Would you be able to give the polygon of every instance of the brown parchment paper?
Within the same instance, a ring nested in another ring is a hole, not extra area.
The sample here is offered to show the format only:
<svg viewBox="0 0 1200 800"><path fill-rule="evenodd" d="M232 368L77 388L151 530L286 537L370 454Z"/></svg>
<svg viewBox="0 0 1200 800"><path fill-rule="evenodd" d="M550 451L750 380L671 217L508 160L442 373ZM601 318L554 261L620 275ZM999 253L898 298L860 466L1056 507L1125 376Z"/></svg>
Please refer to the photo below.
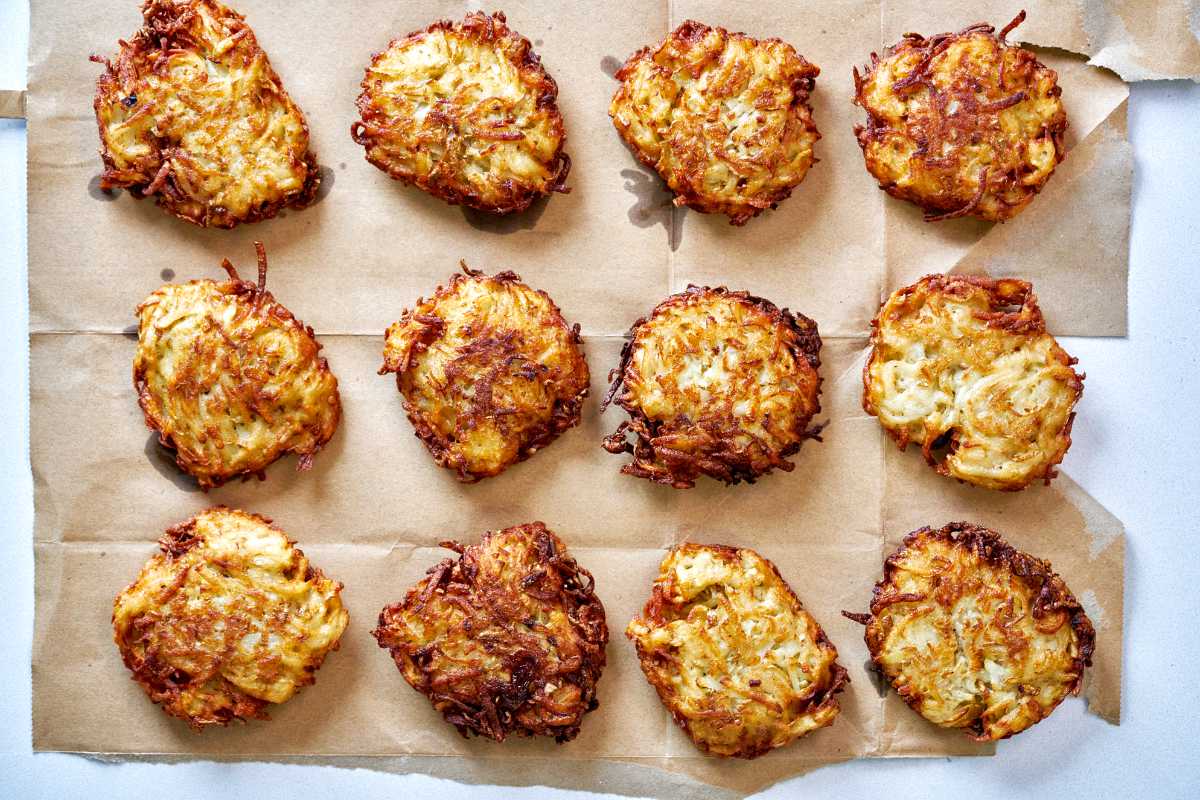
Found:
<svg viewBox="0 0 1200 800"><path fill-rule="evenodd" d="M1131 154L1125 134L1126 84L1066 48L1137 77L1143 74L1195 75L1183 6L1136 3L1158 24L1130 26L1104 3L1029 2L1028 37L1059 72L1071 121L1070 153L1038 202L1007 225L923 224L914 210L879 193L853 140L850 69L909 29L935 32L986 19L1003 25L1020 4L840 1L819 3L503 3L511 24L531 40L559 85L573 163L571 190L517 218L486 219L397 184L366 163L348 135L363 65L394 36L481 6L447 2L238 2L293 97L306 112L325 180L316 206L233 231L205 231L170 218L148 201L99 193L91 53L107 54L141 22L135 0L33 0L28 104L32 459L35 491L36 623L33 653L33 747L117 757L279 759L421 771L466 781L545 784L666 796L697 782L744 793L821 764L857 757L991 753L991 749L922 722L868 674L861 630L838 612L865 608L884 555L912 528L966 518L1003 530L1016 546L1050 559L1087 606L1101 637L1086 691L1091 710L1115 723L1120 712L1123 540L1122 525L1066 478L1013 496L962 487L935 476L914 453L898 454L858 403L867 324L884 293L924 273L949 269L1031 277L1055 333L1096 336L1124 334ZM312 686L273 713L274 720L195 735L154 708L128 678L110 638L111 599L151 553L162 529L216 502L271 515L325 571L343 582L352 625ZM596 711L573 743L464 741L409 687L368 635L377 613L443 555L435 543L533 519L545 520L595 575L613 635ZM708 482L682 493L624 477L598 443L620 420L619 409L600 417L598 402L629 323L688 281L749 289L816 318L823 334L825 442L806 444L794 470L731 489ZM217 275L221 257L250 268L255 238L267 246L272 292L317 331L341 386L346 420L311 472L299 476L286 461L257 481L199 493L145 430L130 384L133 306L164 281ZM852 680L835 725L750 764L705 758L672 726L620 632L646 596L664 546L686 539L753 546L776 563L838 647ZM481 484L466 487L432 464L403 417L393 380L377 376L384 327L450 274L460 258L485 269L514 268L582 325L594 382L582 424L533 459ZM611 128L606 112L618 63L689 16L793 43L823 70L814 99L821 161L790 200L739 230L719 218L673 210L657 179L638 168Z"/></svg>

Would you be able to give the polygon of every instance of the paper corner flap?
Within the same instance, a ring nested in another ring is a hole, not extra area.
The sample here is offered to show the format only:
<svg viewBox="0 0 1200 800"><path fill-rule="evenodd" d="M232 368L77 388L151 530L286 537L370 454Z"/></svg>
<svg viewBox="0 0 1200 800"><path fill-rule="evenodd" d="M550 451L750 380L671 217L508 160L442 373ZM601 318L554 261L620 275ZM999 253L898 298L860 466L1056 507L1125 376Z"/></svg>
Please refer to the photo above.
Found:
<svg viewBox="0 0 1200 800"><path fill-rule="evenodd" d="M1076 574L1087 567L1092 587L1078 594L1078 598L1096 629L1097 645L1092 664L1085 674L1081 695L1086 702L1088 712L1114 725L1119 725L1121 716L1124 643L1125 526L1119 519L1063 472L1055 481L1064 498L1081 515L1088 539L1087 553L1081 553L1083 562L1070 565Z"/></svg>
<svg viewBox="0 0 1200 800"><path fill-rule="evenodd" d="M22 89L0 89L0 119L26 119L26 103L27 91Z"/></svg>
<svg viewBox="0 0 1200 800"><path fill-rule="evenodd" d="M1082 51L1090 65L1111 70L1127 83L1149 80L1171 80L1184 79L1200 83L1200 33L1192 29L1189 13L1193 4L1187 0L1168 0L1162 3L1151 0L1074 0L1077 22L1082 29L1084 41L1072 41L1070 49ZM1043 36L1030 39L1029 43L1040 46L1063 46L1058 36Z"/></svg>

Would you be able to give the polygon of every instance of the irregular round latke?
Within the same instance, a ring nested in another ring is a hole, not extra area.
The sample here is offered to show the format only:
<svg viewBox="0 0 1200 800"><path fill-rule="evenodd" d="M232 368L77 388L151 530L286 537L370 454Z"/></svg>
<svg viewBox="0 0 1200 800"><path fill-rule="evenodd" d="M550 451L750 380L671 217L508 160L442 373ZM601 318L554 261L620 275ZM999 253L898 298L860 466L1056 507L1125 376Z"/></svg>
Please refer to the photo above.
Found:
<svg viewBox="0 0 1200 800"><path fill-rule="evenodd" d="M338 387L312 331L273 298L266 288L266 255L258 241L259 284L241 280L228 258L221 264L231 278L223 283L207 279L163 286L150 295L137 309L139 319L138 346L133 368L133 380L148 428L158 432L162 445L174 449L178 466L196 479L205 490L239 476L262 475L265 468L288 452L299 455L298 469L311 467L313 456L331 439L342 415Z"/></svg>
<svg viewBox="0 0 1200 800"><path fill-rule="evenodd" d="M903 450L911 442L919 444L927 462L941 474L991 489L1019 490L1040 479L1050 482L1069 447L1074 407L1081 394L1083 377L1071 368L1075 362L1048 332L1030 283L1015 279L991 279L953 275L932 275L891 294L872 323L872 353L864 369L863 409L875 416Z"/></svg>
<svg viewBox="0 0 1200 800"><path fill-rule="evenodd" d="M441 546L457 551L460 557L446 559L429 570L428 577L408 591L403 601L383 608L374 634L381 648L388 649L408 684L423 694L466 739L471 733L501 741L510 734L550 736L560 743L576 738L584 715L597 707L596 686L605 665L608 633L603 607L593 591L593 577L569 556L562 541L540 521L484 534L479 544L468 546L444 541Z"/></svg>
<svg viewBox="0 0 1200 800"><path fill-rule="evenodd" d="M855 129L868 169L890 195L913 202L925 210L927 222L969 216L1000 222L1017 215L1041 189L1065 154L1064 136L1068 125L1055 72L1041 64L1032 52L1007 43L1004 36L1026 18L1024 10L996 36L993 27L982 22L957 33L945 33L927 38L910 32L880 58L874 53L862 76L855 68L856 103L868 112L867 124Z"/></svg>
<svg viewBox="0 0 1200 800"><path fill-rule="evenodd" d="M787 198L804 177L814 161L813 146L820 136L814 123L808 99L820 70L779 39L758 39L688 20L668 35L661 44L635 52L615 76L621 83L608 110L618 132L641 162L657 172L676 195L674 202L702 212L727 214L737 226Z"/></svg>
<svg viewBox="0 0 1200 800"><path fill-rule="evenodd" d="M833 722L840 710L836 695L848 680L833 646L772 563L751 549L686 543L673 548L664 559L642 614L631 621L625 633L635 644L644 673L675 720L701 750L714 755L754 758Z"/></svg>
<svg viewBox="0 0 1200 800"><path fill-rule="evenodd" d="M136 197L155 196L159 205L175 216L201 226L223 228L270 218L286 206L302 207L313 201L320 179L315 156L309 151L309 133L304 115L292 101L243 17L214 0L146 0L141 9L146 23L128 42L122 41L113 61L92 57L107 66L98 81L94 106L99 128L104 169L100 184L103 189L126 188Z"/></svg>
<svg viewBox="0 0 1200 800"><path fill-rule="evenodd" d="M526 39L507 26L504 15L470 12L459 24L443 20L391 42L385 50L374 55L363 81L358 103L361 118L350 130L355 141L366 149L366 160L393 177L449 202L500 214L523 211L538 198L564 189L571 161L563 151L565 129L557 104L557 87Z"/></svg>
<svg viewBox="0 0 1200 800"><path fill-rule="evenodd" d="M437 464L455 471L461 481L472 482L501 473L512 464L529 457L579 421L590 379L577 324L570 327L547 293L527 287L515 273L507 271L490 276L462 264L463 274L456 274L428 300L421 299L386 331L382 374L394 371L408 417Z"/></svg>
<svg viewBox="0 0 1200 800"><path fill-rule="evenodd" d="M913 710L938 726L965 729L972 740L985 741L1007 738L1046 718L1068 694L1077 694L1094 650L1095 632L1087 615L1050 564L1013 548L995 531L960 521L938 530L923 528L907 535L902 546L885 560L883 577L875 586L869 614L845 614L866 624L865 639L876 666Z"/></svg>
<svg viewBox="0 0 1200 800"><path fill-rule="evenodd" d="M133 678L167 714L184 720L195 729L253 718L266 719L265 707L289 700L301 687L310 684L328 652L336 649L349 617L340 600L341 584L327 579L282 532L271 526L267 518L217 506L167 530L158 543L162 551L148 561L135 581L115 598L113 613L114 639Z"/></svg>
<svg viewBox="0 0 1200 800"><path fill-rule="evenodd" d="M820 430L808 426L820 407L819 351L822 345L815 322L757 297L727 289L691 286L661 302L648 317L634 323L619 366L610 373L611 386L604 407L614 400L631 415L603 444L611 454L632 453L633 462L622 467L623 473L679 488L690 488L702 474L728 483L751 482L775 468L790 471L795 467L787 458L797 452L805 438L814 438Z"/></svg>

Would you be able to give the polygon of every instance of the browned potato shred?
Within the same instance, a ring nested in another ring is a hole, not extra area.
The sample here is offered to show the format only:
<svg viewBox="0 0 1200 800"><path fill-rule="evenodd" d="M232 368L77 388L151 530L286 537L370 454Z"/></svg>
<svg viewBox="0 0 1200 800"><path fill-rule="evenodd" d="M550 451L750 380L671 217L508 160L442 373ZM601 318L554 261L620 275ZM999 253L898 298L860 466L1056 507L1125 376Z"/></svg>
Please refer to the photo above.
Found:
<svg viewBox="0 0 1200 800"><path fill-rule="evenodd" d="M362 118L351 127L354 140L365 148L367 160L391 176L451 203L500 214L523 211L540 197L564 191L571 160L563 151L566 130L557 105L557 85L541 64L529 41L508 27L504 14L471 12L460 23L443 20L391 42L385 50L375 54L363 80L358 106Z"/></svg>
<svg viewBox="0 0 1200 800"><path fill-rule="evenodd" d="M1068 125L1056 73L1039 62L1032 52L1007 43L1004 36L1026 18L1024 10L996 36L993 26L981 22L958 33L944 33L927 38L911 32L880 57L873 53L863 75L855 68L856 103L867 111L868 121L855 129L868 169L890 195L912 202L925 209L927 222L969 216L1000 222L1017 215L1042 188L1065 155L1064 135Z"/></svg>
<svg viewBox="0 0 1200 800"><path fill-rule="evenodd" d="M845 614L866 624L865 638L876 667L913 709L935 725L961 729L978 742L1008 738L1047 717L1067 695L1078 693L1095 647L1095 631L1084 610L1049 563L1014 549L996 531L960 521L938 530L923 528L908 535L902 546L885 560L883 577L875 586L869 614Z"/></svg>
<svg viewBox="0 0 1200 800"><path fill-rule="evenodd" d="M539 521L485 534L479 544L467 546L447 541L441 545L460 553L430 568L428 576L410 590L403 601L383 608L374 634L381 648L388 649L408 684L423 694L465 738L473 734L502 741L509 735L552 737L560 743L576 738L584 715L597 707L596 686L606 662L607 627L603 607L594 593L592 576L569 556L562 541Z"/></svg>
<svg viewBox="0 0 1200 800"><path fill-rule="evenodd" d="M675 202L703 213L724 213L737 226L787 198L804 177L814 161L813 146L820 136L814 123L808 99L820 70L779 39L756 39L688 19L656 46L645 48L631 56L615 77L621 82L608 111L617 130L641 162L657 172L675 194Z"/></svg>
<svg viewBox="0 0 1200 800"><path fill-rule="evenodd" d="M304 115L291 100L244 17L214 0L146 0L141 9L146 23L110 60L93 57L107 67L98 80L95 103L104 167L100 184L103 189L127 188L136 197L155 196L159 205L175 216L201 226L223 228L274 217L285 206L303 207L313 201L320 179L315 156L309 151L309 133Z"/></svg>

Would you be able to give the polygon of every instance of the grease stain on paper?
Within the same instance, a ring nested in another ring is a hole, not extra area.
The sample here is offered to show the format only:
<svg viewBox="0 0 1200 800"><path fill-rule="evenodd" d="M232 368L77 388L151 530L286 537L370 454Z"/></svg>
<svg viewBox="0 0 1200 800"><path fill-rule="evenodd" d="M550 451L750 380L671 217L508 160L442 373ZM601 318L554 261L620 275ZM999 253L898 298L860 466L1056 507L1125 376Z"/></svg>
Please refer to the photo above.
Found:
<svg viewBox="0 0 1200 800"><path fill-rule="evenodd" d="M498 234L508 234L525 230L532 230L544 213L550 200L550 196L543 196L534 201L526 211L503 215L482 211L465 206L460 207L463 217L471 227L484 232Z"/></svg>
<svg viewBox="0 0 1200 800"><path fill-rule="evenodd" d="M600 68L602 72L611 78L615 78L616 74L621 68L624 62L612 55L603 57L600 63Z"/></svg>
<svg viewBox="0 0 1200 800"><path fill-rule="evenodd" d="M330 192L336 180L336 173L332 168L326 165L319 165L318 170L320 178L320 183L313 198L312 205L315 205L324 199Z"/></svg>
<svg viewBox="0 0 1200 800"><path fill-rule="evenodd" d="M97 174L89 180L87 188L88 194L94 199L106 202L110 202L117 199L118 193L114 190L101 188L101 175Z"/></svg>
<svg viewBox="0 0 1200 800"><path fill-rule="evenodd" d="M178 488L184 491L192 493L201 492L200 488L194 479L180 469L176 463L173 452L161 444L157 433L149 433L144 448L144 453L149 463L161 475L169 480Z"/></svg>
<svg viewBox="0 0 1200 800"><path fill-rule="evenodd" d="M666 232L670 249L676 252L682 239L682 231L685 209L676 207L672 201L673 197L658 176L640 168L638 169L623 169L620 174L624 181L624 189L635 196L635 202L628 210L627 215L630 222L641 229L661 225Z"/></svg>

